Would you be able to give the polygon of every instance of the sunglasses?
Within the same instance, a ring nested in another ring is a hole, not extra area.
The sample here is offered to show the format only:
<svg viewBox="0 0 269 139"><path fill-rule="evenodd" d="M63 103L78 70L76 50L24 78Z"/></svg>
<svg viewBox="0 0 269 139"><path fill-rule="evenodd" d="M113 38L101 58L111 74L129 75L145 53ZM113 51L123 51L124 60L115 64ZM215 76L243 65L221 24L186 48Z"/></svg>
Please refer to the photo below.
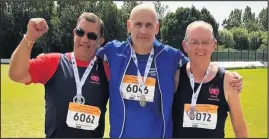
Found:
<svg viewBox="0 0 269 139"><path fill-rule="evenodd" d="M98 37L96 33L90 32L87 33L87 38L90 40L97 40ZM85 33L85 31L80 28L75 28L75 34L80 37L83 37Z"/></svg>

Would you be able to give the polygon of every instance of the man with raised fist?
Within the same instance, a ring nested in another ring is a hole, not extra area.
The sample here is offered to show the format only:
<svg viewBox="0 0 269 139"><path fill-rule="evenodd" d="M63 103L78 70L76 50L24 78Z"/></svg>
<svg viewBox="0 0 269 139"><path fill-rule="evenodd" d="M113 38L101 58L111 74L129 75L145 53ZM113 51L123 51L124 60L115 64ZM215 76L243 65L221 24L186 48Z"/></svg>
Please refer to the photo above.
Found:
<svg viewBox="0 0 269 139"><path fill-rule="evenodd" d="M77 21L77 25L73 31L74 37L74 52L62 54L58 53L52 53L40 55L35 59L30 60L30 56L31 50L36 40L44 35L49 29L46 21L42 18L31 18L27 27L27 31L22 40L12 55L10 64L9 73L10 79L16 82L27 84L34 83L39 83L44 84L45 88L46 113L45 114L45 130L46 138L56 137L59 138L102 138L104 134L105 124L105 118L106 106L108 98L108 80L105 72L103 60L100 59L95 56L97 50L104 41L104 26L103 22L99 17L92 13L82 13Z"/></svg>

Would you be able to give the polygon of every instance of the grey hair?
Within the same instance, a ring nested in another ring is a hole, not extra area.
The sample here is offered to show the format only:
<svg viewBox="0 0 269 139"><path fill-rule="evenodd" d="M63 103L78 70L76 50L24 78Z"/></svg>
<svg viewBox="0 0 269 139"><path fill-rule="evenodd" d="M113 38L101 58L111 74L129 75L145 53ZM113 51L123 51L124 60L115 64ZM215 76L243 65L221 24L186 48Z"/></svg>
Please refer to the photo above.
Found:
<svg viewBox="0 0 269 139"><path fill-rule="evenodd" d="M211 32L211 36L212 40L216 40L214 34L212 25L204 21L195 21L193 22L187 26L187 28L185 34L184 40L187 40L188 36L189 38L188 34L189 30L196 27L202 27L210 31Z"/></svg>

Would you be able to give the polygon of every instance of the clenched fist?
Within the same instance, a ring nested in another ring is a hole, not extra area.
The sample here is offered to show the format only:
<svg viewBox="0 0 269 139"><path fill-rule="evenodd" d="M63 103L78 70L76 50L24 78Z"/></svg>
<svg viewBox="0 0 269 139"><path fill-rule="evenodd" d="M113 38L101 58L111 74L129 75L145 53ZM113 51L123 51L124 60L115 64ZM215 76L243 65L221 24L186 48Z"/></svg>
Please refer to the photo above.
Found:
<svg viewBox="0 0 269 139"><path fill-rule="evenodd" d="M42 36L48 31L48 26L45 20L46 19L40 18L31 18L28 23L27 28L26 36L29 41L33 41L33 42L35 41Z"/></svg>

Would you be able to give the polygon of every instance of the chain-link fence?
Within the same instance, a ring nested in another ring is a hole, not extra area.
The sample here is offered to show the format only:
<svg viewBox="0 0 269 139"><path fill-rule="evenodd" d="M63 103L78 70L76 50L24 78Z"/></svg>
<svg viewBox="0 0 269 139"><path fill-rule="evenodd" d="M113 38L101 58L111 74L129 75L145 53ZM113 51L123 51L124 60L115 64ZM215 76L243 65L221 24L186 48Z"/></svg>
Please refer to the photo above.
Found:
<svg viewBox="0 0 269 139"><path fill-rule="evenodd" d="M211 59L213 61L254 61L267 62L268 60L268 52L265 48L264 50L257 50L255 51L251 50L233 51L221 52L219 51L213 52Z"/></svg>

